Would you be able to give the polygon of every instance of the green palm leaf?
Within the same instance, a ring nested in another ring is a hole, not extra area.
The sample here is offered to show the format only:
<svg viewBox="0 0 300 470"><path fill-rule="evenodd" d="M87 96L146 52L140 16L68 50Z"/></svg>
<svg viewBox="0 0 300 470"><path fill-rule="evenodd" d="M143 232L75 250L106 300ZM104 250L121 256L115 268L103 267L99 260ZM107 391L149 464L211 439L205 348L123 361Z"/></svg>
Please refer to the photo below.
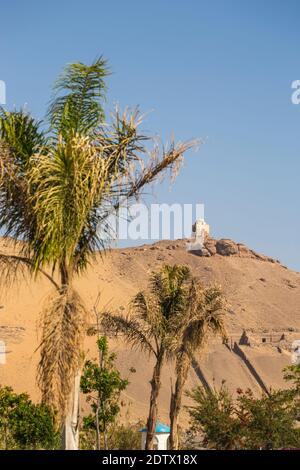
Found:
<svg viewBox="0 0 300 470"><path fill-rule="evenodd" d="M88 66L80 62L68 65L56 82L54 88L55 93L48 110L48 118L52 129L56 135L62 134L67 139L71 134L78 133L85 135L92 134L104 119L104 112L102 104L105 97L106 87L104 79L109 73L106 60L100 56L92 65Z"/></svg>

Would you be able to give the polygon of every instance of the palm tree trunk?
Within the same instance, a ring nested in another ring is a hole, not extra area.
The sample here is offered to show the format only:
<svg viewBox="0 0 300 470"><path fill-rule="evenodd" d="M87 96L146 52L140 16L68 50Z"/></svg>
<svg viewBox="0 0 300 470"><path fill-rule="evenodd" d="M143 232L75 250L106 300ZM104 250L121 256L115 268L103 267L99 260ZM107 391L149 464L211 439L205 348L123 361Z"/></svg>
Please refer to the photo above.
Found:
<svg viewBox="0 0 300 470"><path fill-rule="evenodd" d="M79 369L74 379L73 390L68 404L67 413L63 427L62 444L64 450L79 450L79 418L80 410L79 406L80 390L80 381L81 373ZM70 276L70 272L67 265L64 260L60 265L61 287L62 291L70 285L71 281Z"/></svg>
<svg viewBox="0 0 300 470"><path fill-rule="evenodd" d="M170 412L170 426L171 430L170 434L169 441L170 450L178 450L179 446L178 420L182 404L182 398L183 392L187 377L188 371L190 367L190 361L187 356L183 355L179 360L176 368L177 372L177 375L174 392L171 393Z"/></svg>
<svg viewBox="0 0 300 470"><path fill-rule="evenodd" d="M157 407L157 403L161 382L160 380L162 367L164 359L165 353L163 349L161 349L158 354L156 363L154 368L153 375L151 382L151 389L150 402L149 413L147 423L147 434L145 450L153 450L153 443L156 423L158 411Z"/></svg>
<svg viewBox="0 0 300 470"><path fill-rule="evenodd" d="M74 379L74 386L69 405L63 428L63 433L62 440L63 450L78 450L79 446L79 406L80 384L80 373L78 373Z"/></svg>

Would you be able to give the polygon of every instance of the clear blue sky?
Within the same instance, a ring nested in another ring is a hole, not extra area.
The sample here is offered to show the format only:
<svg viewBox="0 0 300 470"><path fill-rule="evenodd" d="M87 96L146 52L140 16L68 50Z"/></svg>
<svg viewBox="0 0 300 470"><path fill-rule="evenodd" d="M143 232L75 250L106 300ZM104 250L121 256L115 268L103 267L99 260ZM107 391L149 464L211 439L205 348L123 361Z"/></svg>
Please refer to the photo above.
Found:
<svg viewBox="0 0 300 470"><path fill-rule="evenodd" d="M207 219L215 237L229 237L247 244L254 249L280 259L295 270L300 270L299 233L300 163L300 107L291 103L291 82L300 78L300 4L298 0L186 0L118 1L104 2L97 0L55 0L44 2L33 0L11 0L0 5L0 79L7 81L7 107L26 104L36 117L43 117L53 81L66 63L77 61L90 62L101 53L109 60L113 74L108 80L110 106L117 102L121 105L139 105L142 111L153 110L144 124L145 128L166 138L173 132L180 141L196 136L208 138L199 152L190 154L185 167L170 192L167 184L157 189L157 202L205 203Z"/></svg>

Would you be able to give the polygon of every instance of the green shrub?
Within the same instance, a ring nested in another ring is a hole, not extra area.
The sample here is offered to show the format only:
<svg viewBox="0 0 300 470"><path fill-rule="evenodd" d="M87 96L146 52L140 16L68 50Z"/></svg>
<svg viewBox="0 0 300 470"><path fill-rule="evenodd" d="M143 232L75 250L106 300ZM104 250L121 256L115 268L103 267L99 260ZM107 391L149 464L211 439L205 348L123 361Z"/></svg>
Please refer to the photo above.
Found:
<svg viewBox="0 0 300 470"><path fill-rule="evenodd" d="M230 394L223 383L219 390L206 391L203 387L199 387L187 394L194 400L195 405L188 408L192 424L191 430L195 433L203 435L203 444L210 448L221 449L278 449L286 447L300 448L300 431L298 422L300 414L300 368L293 366L285 369L285 379L292 382L292 388L285 390L270 391L268 395L264 395L260 398L255 398L250 390L243 391L238 389L236 399Z"/></svg>
<svg viewBox="0 0 300 470"><path fill-rule="evenodd" d="M55 414L48 407L42 404L34 404L26 393L16 394L11 387L0 387L0 448L5 449L53 449L59 447L59 435L55 426Z"/></svg>

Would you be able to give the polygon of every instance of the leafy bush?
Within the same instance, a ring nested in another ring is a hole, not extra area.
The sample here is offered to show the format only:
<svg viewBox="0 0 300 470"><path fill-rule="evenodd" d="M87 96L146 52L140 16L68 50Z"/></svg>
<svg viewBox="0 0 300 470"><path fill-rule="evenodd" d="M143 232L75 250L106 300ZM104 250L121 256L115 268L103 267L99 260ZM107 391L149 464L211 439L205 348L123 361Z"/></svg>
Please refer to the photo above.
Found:
<svg viewBox="0 0 300 470"><path fill-rule="evenodd" d="M139 430L142 426L142 422L138 422L140 423L127 425L121 424L115 424L109 427L109 431L107 436L107 440L108 446L110 450L141 450L141 435ZM95 449L96 430L92 427L88 427L84 426L80 434L80 448L83 450L91 450Z"/></svg>
<svg viewBox="0 0 300 470"><path fill-rule="evenodd" d="M255 398L250 390L242 391L241 389L237 390L238 395L236 399L230 394L223 383L220 390L207 391L203 387L199 387L187 394L195 401L195 406L188 407L192 422L192 432L203 434L203 444L211 448L220 449L278 449L286 447L293 447L300 448L300 429L297 422L300 414L300 369L296 367L290 367L285 370L285 379L293 382L293 388L286 390L269 391L269 395L265 395L260 398Z"/></svg>
<svg viewBox="0 0 300 470"><path fill-rule="evenodd" d="M0 448L5 449L53 449L59 447L59 436L55 424L55 414L48 407L42 404L34 404L26 393L16 394L11 387L0 387Z"/></svg>
<svg viewBox="0 0 300 470"><path fill-rule="evenodd" d="M142 426L142 422L132 425L118 425L112 430L110 439L111 445L112 450L141 450L141 435L139 430Z"/></svg>

